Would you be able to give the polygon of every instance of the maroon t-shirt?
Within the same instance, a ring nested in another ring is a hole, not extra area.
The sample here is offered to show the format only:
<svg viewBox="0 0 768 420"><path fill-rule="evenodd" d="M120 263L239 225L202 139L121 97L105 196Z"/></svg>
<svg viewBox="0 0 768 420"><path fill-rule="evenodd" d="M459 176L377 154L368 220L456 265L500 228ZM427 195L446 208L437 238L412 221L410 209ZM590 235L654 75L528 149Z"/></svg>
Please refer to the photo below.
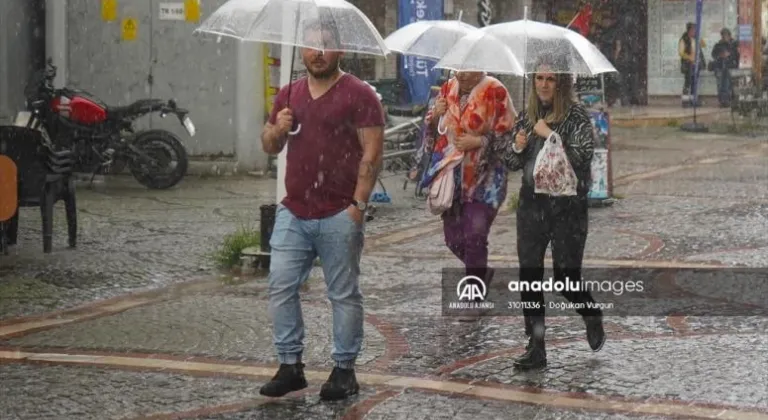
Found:
<svg viewBox="0 0 768 420"><path fill-rule="evenodd" d="M295 121L301 124L301 131L288 139L285 177L286 195L282 202L296 217L304 219L317 219L334 215L351 204L356 186L359 166L362 156L362 149L357 132L358 128L377 126L384 126L384 111L372 88L351 74L344 74L325 94L313 100L310 94L306 77L292 83L290 105ZM276 114L286 106L287 86L281 89L276 97L273 109L269 119L270 123L276 124Z"/></svg>

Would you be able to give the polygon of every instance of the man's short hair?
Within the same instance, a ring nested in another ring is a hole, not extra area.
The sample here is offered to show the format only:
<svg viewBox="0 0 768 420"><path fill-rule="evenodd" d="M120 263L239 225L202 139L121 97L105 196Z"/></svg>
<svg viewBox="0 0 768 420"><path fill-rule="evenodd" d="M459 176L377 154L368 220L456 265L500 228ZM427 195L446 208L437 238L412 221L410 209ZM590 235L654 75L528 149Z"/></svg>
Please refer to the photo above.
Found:
<svg viewBox="0 0 768 420"><path fill-rule="evenodd" d="M320 32L327 32L331 34L332 39L335 44L334 48L341 48L341 43L340 34L334 20L330 16L327 18L320 17L308 20L303 23L302 30L303 36L306 37L307 32L317 31Z"/></svg>

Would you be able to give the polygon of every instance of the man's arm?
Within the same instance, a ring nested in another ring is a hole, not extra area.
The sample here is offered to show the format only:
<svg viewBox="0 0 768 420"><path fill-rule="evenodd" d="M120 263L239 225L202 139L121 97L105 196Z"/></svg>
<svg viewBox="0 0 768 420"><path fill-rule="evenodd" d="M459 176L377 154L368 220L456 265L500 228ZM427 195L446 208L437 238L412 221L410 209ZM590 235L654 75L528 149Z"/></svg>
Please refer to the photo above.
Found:
<svg viewBox="0 0 768 420"><path fill-rule="evenodd" d="M379 173L382 167L383 158L384 130L384 126L376 126L374 127L366 127L358 129L358 136L363 152L362 158L359 167L358 177L354 195L354 199L360 202L367 202L369 199L374 187Z"/></svg>
<svg viewBox="0 0 768 420"><path fill-rule="evenodd" d="M280 134L280 133L277 127L269 122L267 122L264 127L261 138L262 142L262 147L265 153L273 155L276 155L280 153L285 145L288 136Z"/></svg>
<svg viewBox="0 0 768 420"><path fill-rule="evenodd" d="M273 107L265 124L261 135L262 147L265 153L272 155L276 155L280 153L285 145L288 137L286 134L282 133L278 126L278 115L285 107L285 99L287 92L287 86L281 89L276 96L274 102Z"/></svg>

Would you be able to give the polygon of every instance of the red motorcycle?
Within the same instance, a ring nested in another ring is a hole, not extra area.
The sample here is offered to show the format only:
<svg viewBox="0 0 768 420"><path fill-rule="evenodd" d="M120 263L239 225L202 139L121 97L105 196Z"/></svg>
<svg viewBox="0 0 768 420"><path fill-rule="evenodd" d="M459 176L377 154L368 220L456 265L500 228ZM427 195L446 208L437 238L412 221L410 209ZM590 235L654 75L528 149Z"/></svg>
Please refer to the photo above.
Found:
<svg viewBox="0 0 768 420"><path fill-rule="evenodd" d="M150 113L159 112L163 118L169 114L175 114L189 135L194 137L195 127L186 110L178 107L175 100L141 99L125 107L109 107L85 92L68 88L54 89L53 84L57 68L48 59L47 68L35 74L25 91L30 117L25 126L43 131L53 143L71 149L76 159L75 171L95 175L99 173L114 173L122 171L126 164L137 181L148 188L165 189L175 186L186 174L188 166L188 155L180 139L171 131L155 129L136 132L133 125L136 119Z"/></svg>

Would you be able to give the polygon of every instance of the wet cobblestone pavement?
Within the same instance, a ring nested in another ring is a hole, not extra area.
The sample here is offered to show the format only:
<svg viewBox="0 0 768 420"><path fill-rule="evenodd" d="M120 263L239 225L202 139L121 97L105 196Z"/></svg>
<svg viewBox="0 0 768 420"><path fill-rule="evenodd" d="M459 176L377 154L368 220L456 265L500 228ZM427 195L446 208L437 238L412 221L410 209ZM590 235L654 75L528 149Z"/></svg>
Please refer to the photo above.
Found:
<svg viewBox="0 0 768 420"><path fill-rule="evenodd" d="M110 179L92 189L79 188L80 240L77 250L67 250L63 210L57 209L54 254L43 255L37 211L22 212L21 243L0 260L0 409L2 419L434 419L768 419L768 316L685 316L663 299L645 313L604 319L608 340L600 353L589 351L581 318L554 313L547 319L548 368L538 372L515 372L511 363L527 343L520 314L463 322L441 314L440 271L458 264L445 248L438 218L429 215L411 187L402 192L402 175L385 180L394 203L380 206L375 220L369 224L361 281L366 304L365 339L357 367L361 394L341 403L320 402L318 389L330 372L331 314L320 267L314 269L302 296L306 333L307 389L278 400L260 397L257 389L274 373L275 363L263 276L222 276L207 257L229 233L243 223L258 226L259 205L273 201L274 180L248 177L189 178L177 189L159 192L142 189L127 178ZM590 209L590 234L585 253L586 266L698 268L710 273L730 267L765 269L768 262L768 144L759 139L682 135L675 129L615 129L613 154L616 193L624 197L609 207ZM768 305L759 274L751 279L681 275L653 287L663 293L690 294L690 305ZM490 243L492 264L497 268L516 267L515 216L504 211L495 222ZM513 174L510 191L517 190L519 174Z"/></svg>

